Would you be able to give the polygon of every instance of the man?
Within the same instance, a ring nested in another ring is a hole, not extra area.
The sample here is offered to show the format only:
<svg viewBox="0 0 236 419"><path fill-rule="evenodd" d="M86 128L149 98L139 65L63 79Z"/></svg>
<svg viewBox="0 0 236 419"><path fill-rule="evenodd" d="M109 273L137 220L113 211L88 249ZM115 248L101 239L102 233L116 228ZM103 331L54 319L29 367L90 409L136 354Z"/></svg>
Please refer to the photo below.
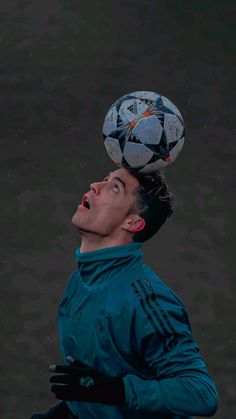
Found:
<svg viewBox="0 0 236 419"><path fill-rule="evenodd" d="M53 365L49 368L55 373L50 379L52 391L60 402L44 414L33 415L32 419L41 418L119 419L124 418L151 418L168 419L190 418L194 415L201 416L213 416L218 406L218 394L213 380L208 371L197 344L193 341L191 327L186 309L177 295L144 263L141 248L144 242L156 233L173 211L173 196L166 184L164 176L160 174L141 176L131 170L121 168L112 172L102 180L91 184L89 192L85 194L72 219L73 224L81 235L81 246L75 251L78 268L70 277L60 306L58 315L60 344L64 365Z"/></svg>

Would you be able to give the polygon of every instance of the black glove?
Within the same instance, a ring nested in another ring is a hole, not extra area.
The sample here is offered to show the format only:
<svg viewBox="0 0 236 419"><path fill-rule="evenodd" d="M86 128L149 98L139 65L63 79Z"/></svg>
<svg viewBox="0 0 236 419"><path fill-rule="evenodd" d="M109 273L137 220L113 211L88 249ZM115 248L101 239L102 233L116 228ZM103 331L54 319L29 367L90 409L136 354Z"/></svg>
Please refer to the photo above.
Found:
<svg viewBox="0 0 236 419"><path fill-rule="evenodd" d="M57 385L52 385L51 390L59 400L91 402L100 403L110 405L121 405L125 403L125 391L122 377L112 377L101 373L79 361L67 356L67 360L72 364L68 366L64 365L50 365L49 370L58 373L62 373L65 375L54 375L50 377L50 383L57 383Z"/></svg>

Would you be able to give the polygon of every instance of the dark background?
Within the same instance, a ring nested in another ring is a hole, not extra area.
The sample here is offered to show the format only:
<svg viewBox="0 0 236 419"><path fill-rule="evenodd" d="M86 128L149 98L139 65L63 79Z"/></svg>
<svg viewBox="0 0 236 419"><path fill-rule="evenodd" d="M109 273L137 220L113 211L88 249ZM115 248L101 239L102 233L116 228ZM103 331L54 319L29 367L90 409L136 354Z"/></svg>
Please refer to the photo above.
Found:
<svg viewBox="0 0 236 419"><path fill-rule="evenodd" d="M167 96L180 108L186 123L186 143L178 160L165 172L170 187L175 195L175 213L162 228L143 248L145 260L183 300L190 314L194 338L199 345L209 370L216 382L221 400L216 419L236 418L235 395L235 339L235 287L234 247L235 243L235 76L235 1L178 0L152 1L130 0L115 2L108 1L52 0L7 0L1 1L0 14L0 113L1 257L1 419L28 419L33 412L45 410L56 402L50 391L48 380L48 364L60 362L56 322L57 309L69 276L77 268L74 253L81 240L71 222L71 218L92 181L98 180L116 167L106 154L101 135L103 120L110 105L123 94L138 90L152 90Z"/></svg>

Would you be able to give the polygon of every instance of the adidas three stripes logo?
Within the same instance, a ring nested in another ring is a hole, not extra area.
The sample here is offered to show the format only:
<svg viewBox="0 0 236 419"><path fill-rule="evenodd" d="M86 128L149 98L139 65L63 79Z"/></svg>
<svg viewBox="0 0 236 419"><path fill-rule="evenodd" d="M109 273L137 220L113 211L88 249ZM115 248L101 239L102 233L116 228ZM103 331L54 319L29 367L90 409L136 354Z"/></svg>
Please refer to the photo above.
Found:
<svg viewBox="0 0 236 419"><path fill-rule="evenodd" d="M158 301L158 297L149 281L146 279L139 279L131 283L132 288L135 294L139 300L141 306L146 315L148 320L152 325L157 334L161 340L163 344L164 351L167 352L174 346L178 343L178 336L174 328L171 323L170 319L167 313L161 306Z"/></svg>

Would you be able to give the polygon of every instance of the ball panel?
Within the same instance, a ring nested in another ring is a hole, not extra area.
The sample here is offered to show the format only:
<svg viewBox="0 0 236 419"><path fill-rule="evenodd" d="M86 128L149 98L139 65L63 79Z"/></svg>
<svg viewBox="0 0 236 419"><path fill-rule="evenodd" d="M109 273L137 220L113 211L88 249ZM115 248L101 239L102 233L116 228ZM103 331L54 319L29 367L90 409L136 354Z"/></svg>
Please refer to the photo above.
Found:
<svg viewBox="0 0 236 419"><path fill-rule="evenodd" d="M146 91L138 91L136 92L132 92L131 95L138 98L142 99L149 100L153 101L158 99L159 97L160 99L160 95L154 92Z"/></svg>
<svg viewBox="0 0 236 419"><path fill-rule="evenodd" d="M125 100L121 105L118 112L120 117L125 124L132 122L134 120L139 118L144 113L148 106L145 102L139 99L128 99L130 100Z"/></svg>
<svg viewBox="0 0 236 419"><path fill-rule="evenodd" d="M104 142L105 147L107 152L109 156L114 162L115 164L120 165L122 164L122 159L123 155L118 140L110 137L107 137Z"/></svg>
<svg viewBox="0 0 236 419"><path fill-rule="evenodd" d="M106 115L103 127L103 134L106 136L110 135L117 127L117 118L118 114L115 106L112 106Z"/></svg>
<svg viewBox="0 0 236 419"><path fill-rule="evenodd" d="M183 138L179 140L173 149L171 150L169 156L170 154L170 160L171 162L175 161L182 149L184 144L185 138L184 140L184 136Z"/></svg>
<svg viewBox="0 0 236 419"><path fill-rule="evenodd" d="M124 149L124 157L125 159L131 167L137 168L141 166L144 166L152 157L153 156L153 152L148 149L145 145L136 143L127 142Z"/></svg>
<svg viewBox="0 0 236 419"><path fill-rule="evenodd" d="M174 114L178 115L180 118L183 123L183 118L179 110L176 105L173 104L169 99L164 96L161 96L163 104L165 107L170 109L173 113Z"/></svg>
<svg viewBox="0 0 236 419"><path fill-rule="evenodd" d="M184 130L184 129L183 125L178 117L178 116L170 114L165 114L164 123L164 128L165 134L167 141L168 144L172 142L177 141L182 137Z"/></svg>
<svg viewBox="0 0 236 419"><path fill-rule="evenodd" d="M161 159L159 159L155 162L145 165L145 167L138 171L141 173L146 174L150 174L159 170L161 170L169 165L170 163L165 161Z"/></svg>
<svg viewBox="0 0 236 419"><path fill-rule="evenodd" d="M155 115L151 115L153 116L145 117L140 119L135 126L132 131L133 135L141 141L142 143L147 144L159 144L159 143L161 139L163 129L162 128L160 123L158 119Z"/></svg>

